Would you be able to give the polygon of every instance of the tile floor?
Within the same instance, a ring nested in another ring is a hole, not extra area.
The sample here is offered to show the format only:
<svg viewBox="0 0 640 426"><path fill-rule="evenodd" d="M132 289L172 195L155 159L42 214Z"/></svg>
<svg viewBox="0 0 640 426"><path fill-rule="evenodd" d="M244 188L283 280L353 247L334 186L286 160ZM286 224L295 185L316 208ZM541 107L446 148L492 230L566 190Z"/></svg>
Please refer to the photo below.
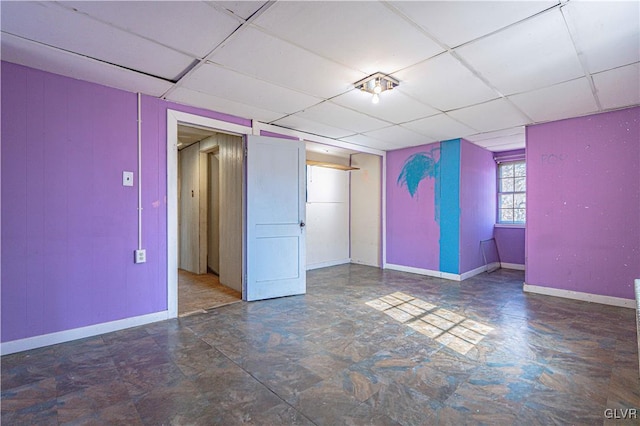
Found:
<svg viewBox="0 0 640 426"><path fill-rule="evenodd" d="M196 274L180 269L178 271L178 312L179 316L190 315L196 313L202 313L209 309L214 308L241 301L241 293L223 285L219 281L218 275L210 274Z"/></svg>
<svg viewBox="0 0 640 426"><path fill-rule="evenodd" d="M231 425L242 424L275 425L436 425L638 424L638 419L607 420L605 414L619 417L640 405L635 319L633 310L522 293L522 272L502 270L473 278L460 283L355 265L345 265L308 272L308 295L248 303L235 303L203 313L8 356L1 357L2 425L61 424ZM420 310L443 313L442 319L468 321L492 328L486 335L463 354L396 319L366 303L399 292L421 300Z"/></svg>

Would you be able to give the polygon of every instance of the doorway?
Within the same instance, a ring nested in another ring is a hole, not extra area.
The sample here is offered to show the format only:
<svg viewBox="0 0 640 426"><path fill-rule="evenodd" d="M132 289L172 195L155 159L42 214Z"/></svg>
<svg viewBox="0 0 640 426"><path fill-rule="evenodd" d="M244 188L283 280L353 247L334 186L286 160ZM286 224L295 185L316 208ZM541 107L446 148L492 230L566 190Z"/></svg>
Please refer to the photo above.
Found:
<svg viewBox="0 0 640 426"><path fill-rule="evenodd" d="M382 267L382 206L383 156L306 141L307 157L307 269L314 269L348 263L355 263L378 267Z"/></svg>
<svg viewBox="0 0 640 426"><path fill-rule="evenodd" d="M179 124L177 128L177 186L178 242L177 246L178 262L178 315L183 316L240 301L242 297L242 197L242 137L196 126Z"/></svg>

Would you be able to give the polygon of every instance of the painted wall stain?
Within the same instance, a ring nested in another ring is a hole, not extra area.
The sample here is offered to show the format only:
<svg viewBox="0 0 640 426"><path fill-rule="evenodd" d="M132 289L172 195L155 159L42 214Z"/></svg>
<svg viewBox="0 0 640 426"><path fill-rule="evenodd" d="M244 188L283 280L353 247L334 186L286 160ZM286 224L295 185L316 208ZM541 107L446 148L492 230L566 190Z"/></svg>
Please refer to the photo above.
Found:
<svg viewBox="0 0 640 426"><path fill-rule="evenodd" d="M440 152L440 147L434 147L428 152L420 152L413 154L406 159L397 180L398 185L407 189L411 197L415 198L420 182L427 178L435 179L434 200L435 220L439 223L440 211L440 169L439 154L436 160L436 154Z"/></svg>

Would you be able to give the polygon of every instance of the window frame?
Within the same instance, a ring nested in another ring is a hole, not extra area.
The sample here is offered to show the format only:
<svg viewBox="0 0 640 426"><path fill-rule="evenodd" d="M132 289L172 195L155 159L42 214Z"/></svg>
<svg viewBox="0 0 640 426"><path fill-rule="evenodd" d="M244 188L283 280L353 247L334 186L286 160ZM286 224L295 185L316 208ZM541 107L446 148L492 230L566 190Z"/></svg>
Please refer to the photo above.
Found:
<svg viewBox="0 0 640 426"><path fill-rule="evenodd" d="M527 182L526 159L519 159L517 160L511 160L498 162L496 170L496 225L500 227L524 227L526 224L526 190ZM500 202L501 195L512 194L515 199L515 195L520 194L524 195L525 199L524 216L524 220L522 221L511 220L511 221L501 219L501 210L513 210L513 216L515 219L515 211L519 208L514 205L513 207L506 209L501 208ZM517 164L523 164L525 169L524 176L515 176L515 169L513 177L502 177L502 167L509 165L514 165ZM520 177L525 178L525 191L515 191L515 180ZM513 179L513 191L502 191L502 181L505 179Z"/></svg>

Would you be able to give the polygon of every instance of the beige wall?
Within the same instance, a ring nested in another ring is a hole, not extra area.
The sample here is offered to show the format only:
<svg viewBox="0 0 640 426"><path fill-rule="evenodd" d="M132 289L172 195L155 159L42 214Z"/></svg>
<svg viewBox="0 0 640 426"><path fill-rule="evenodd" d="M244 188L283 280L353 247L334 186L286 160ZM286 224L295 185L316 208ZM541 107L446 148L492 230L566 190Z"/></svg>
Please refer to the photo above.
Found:
<svg viewBox="0 0 640 426"><path fill-rule="evenodd" d="M351 262L379 267L381 266L381 248L382 244L381 225L382 201L381 203L382 180L381 157L371 154L360 153L351 155L351 165L360 169L351 171L350 212L350 219L351 239L350 244Z"/></svg>

